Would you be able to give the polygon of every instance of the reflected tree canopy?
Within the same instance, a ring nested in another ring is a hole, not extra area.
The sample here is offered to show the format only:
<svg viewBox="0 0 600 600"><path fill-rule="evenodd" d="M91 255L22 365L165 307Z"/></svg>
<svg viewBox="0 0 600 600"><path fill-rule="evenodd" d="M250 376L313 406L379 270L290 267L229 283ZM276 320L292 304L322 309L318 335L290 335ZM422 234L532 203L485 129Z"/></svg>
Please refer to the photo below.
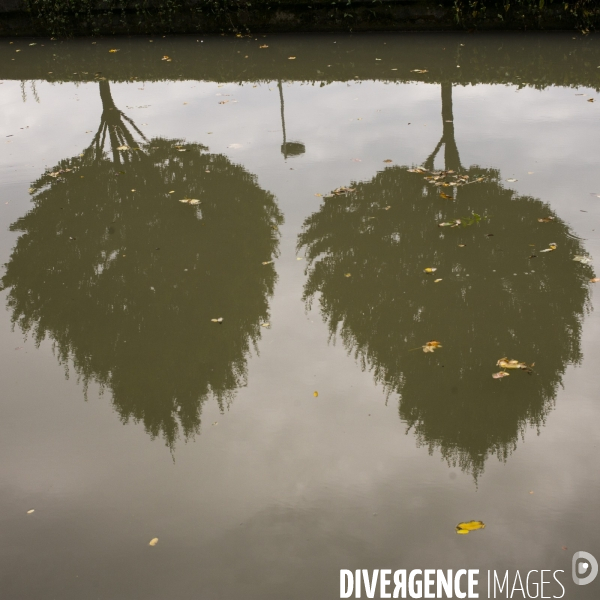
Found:
<svg viewBox="0 0 600 600"><path fill-rule="evenodd" d="M260 323L268 319L270 298L277 277L272 264L262 265L278 254L278 226L283 221L273 196L260 188L251 174L221 155L210 154L205 146L160 138L146 140L133 123L114 106L107 81L100 83L103 110L101 125L91 146L79 156L64 161L32 184L33 209L11 227L21 233L3 277L2 288L9 288L8 301L14 323L40 343L46 337L54 342L56 353L65 367L70 360L83 382L96 381L111 391L114 405L122 420L142 421L151 436L162 436L171 447L179 435L190 436L199 430L202 402L214 395L222 409L245 382L248 354L260 338ZM178 201L185 198L201 200L196 206ZM210 321L222 317L222 324Z"/></svg>
<svg viewBox="0 0 600 600"><path fill-rule="evenodd" d="M478 477L489 454L505 461L528 426L541 427L551 409L566 366L581 361L580 340L582 316L588 303L587 281L592 275L591 268L573 261L573 257L584 253L580 243L542 201L504 189L498 170L461 166L452 123L451 88L442 89L444 130L442 140L424 166L432 170L436 152L444 145L446 169L455 170L438 181L452 182L458 174L480 182L444 187L411 168L392 166L378 173L370 182L351 184L354 191L326 197L319 211L306 220L297 246L304 247L308 261L304 298L309 305L316 297L332 337L340 336L345 346L389 393L399 394L399 417L414 431L420 444L440 450L445 459ZM504 356L535 364L533 375L517 370L500 382L490 376L501 369L495 363ZM422 353L420 346L437 339L444 347L432 353ZM438 227L439 223L463 218L462 226ZM557 250L544 253L551 243L557 243ZM467 225L476 213L482 220ZM428 267L437 269L434 274L423 273ZM456 198L452 200L441 197L440 192ZM551 223L537 220L553 216Z"/></svg>

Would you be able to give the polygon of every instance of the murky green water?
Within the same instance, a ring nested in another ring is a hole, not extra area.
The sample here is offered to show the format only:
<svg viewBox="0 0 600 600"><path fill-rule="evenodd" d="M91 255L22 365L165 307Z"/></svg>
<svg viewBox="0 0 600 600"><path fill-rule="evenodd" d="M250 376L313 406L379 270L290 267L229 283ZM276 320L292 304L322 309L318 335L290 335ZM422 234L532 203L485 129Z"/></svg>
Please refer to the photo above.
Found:
<svg viewBox="0 0 600 600"><path fill-rule="evenodd" d="M600 354L597 269L600 241L600 37L564 35L393 35L85 40L0 42L1 187L0 448L1 586L6 599L339 599L339 569L479 569L482 585L488 571L558 570L569 600L598 598L600 581L577 587L570 578L572 553L583 549L600 559L600 495L597 373ZM494 380L503 356L531 365ZM457 536L457 522L482 519L486 529ZM422 352L432 339L443 347Z"/></svg>

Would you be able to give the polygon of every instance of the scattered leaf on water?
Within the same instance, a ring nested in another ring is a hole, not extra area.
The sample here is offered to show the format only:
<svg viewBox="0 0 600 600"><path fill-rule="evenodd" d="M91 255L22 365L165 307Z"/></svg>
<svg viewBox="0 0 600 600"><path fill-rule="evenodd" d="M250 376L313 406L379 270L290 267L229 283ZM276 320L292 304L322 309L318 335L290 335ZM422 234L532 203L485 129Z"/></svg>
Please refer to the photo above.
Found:
<svg viewBox="0 0 600 600"><path fill-rule="evenodd" d="M297 257L296 260L298 261L303 260L304 257Z"/></svg>
<svg viewBox="0 0 600 600"><path fill-rule="evenodd" d="M154 538L149 542L149 546L155 547L159 540L157 539L159 538Z"/></svg>
<svg viewBox="0 0 600 600"><path fill-rule="evenodd" d="M537 218L538 222L542 223L546 223L554 221L556 219L553 217L547 217L543 218Z"/></svg>
<svg viewBox="0 0 600 600"><path fill-rule="evenodd" d="M268 45L264 44L262 45L260 45L259 48L262 49L268 48Z"/></svg>
<svg viewBox="0 0 600 600"><path fill-rule="evenodd" d="M518 180L514 178L510 178L505 180L508 182L517 182Z"/></svg>
<svg viewBox="0 0 600 600"><path fill-rule="evenodd" d="M229 100L222 100L224 101L220 101L219 104L224 104L229 103Z"/></svg>
<svg viewBox="0 0 600 600"><path fill-rule="evenodd" d="M233 143L228 146L228 148L238 149L242 147L242 144L238 143Z"/></svg>
<svg viewBox="0 0 600 600"><path fill-rule="evenodd" d="M314 391L313 395L314 397L318 397L319 393L318 395L318 391Z"/></svg>
<svg viewBox="0 0 600 600"><path fill-rule="evenodd" d="M222 317L219 318L215 318L211 319L211 322L220 323L224 322Z"/></svg>
<svg viewBox="0 0 600 600"><path fill-rule="evenodd" d="M268 322L264 322L266 323L261 323L260 326L268 329L269 327L270 329L270 323Z"/></svg>
<svg viewBox="0 0 600 600"><path fill-rule="evenodd" d="M382 162L386 163L390 163L394 162L390 159L387 159Z"/></svg>
<svg viewBox="0 0 600 600"><path fill-rule="evenodd" d="M448 195L448 194L442 192L441 194L440 192L440 197L444 199L453 200L454 200L454 197L452 195Z"/></svg>
<svg viewBox="0 0 600 600"><path fill-rule="evenodd" d="M481 521L471 521L459 523L456 527L456 533L461 534L467 534L472 531L483 529L485 528L485 524Z"/></svg>
<svg viewBox="0 0 600 600"><path fill-rule="evenodd" d="M35 512L35 509L31 509L27 511L27 514L31 514Z"/></svg>
<svg viewBox="0 0 600 600"><path fill-rule="evenodd" d="M130 150L130 147L126 145L122 145L117 148L117 150L121 151L125 151Z"/></svg>
<svg viewBox="0 0 600 600"><path fill-rule="evenodd" d="M292 56L288 57L288 60L295 60L296 58L295 56Z"/></svg>
<svg viewBox="0 0 600 600"><path fill-rule="evenodd" d="M428 72L428 70L424 69L412 69L411 72L423 74Z"/></svg>
<svg viewBox="0 0 600 600"><path fill-rule="evenodd" d="M347 278L351 277L351 273L346 273L343 275Z"/></svg>
<svg viewBox="0 0 600 600"><path fill-rule="evenodd" d="M166 55L164 55L161 60L169 62L171 62L172 59Z"/></svg>
<svg viewBox="0 0 600 600"><path fill-rule="evenodd" d="M574 261L579 262L583 264L588 264L592 262L592 259L588 257L577 255L573 258Z"/></svg>
<svg viewBox="0 0 600 600"><path fill-rule="evenodd" d="M266 265L271 264L275 261L271 260L270 261L266 261L262 262L262 265Z"/></svg>
<svg viewBox="0 0 600 600"><path fill-rule="evenodd" d="M458 247L462 248L466 247L466 244L458 244Z"/></svg>
<svg viewBox="0 0 600 600"><path fill-rule="evenodd" d="M427 353L431 353L435 351L435 349L443 347L442 346L440 342L435 340L432 340L428 342L423 346L422 345L423 352Z"/></svg>
<svg viewBox="0 0 600 600"><path fill-rule="evenodd" d="M214 426L218 425L218 421L216 421L211 424L213 426Z"/></svg>
<svg viewBox="0 0 600 600"><path fill-rule="evenodd" d="M509 376L510 374L504 371L500 371L500 372L495 373L491 376L495 379L500 379Z"/></svg>
<svg viewBox="0 0 600 600"><path fill-rule="evenodd" d="M109 53L115 53L119 51L119 49L111 49L110 48Z"/></svg>
<svg viewBox="0 0 600 600"><path fill-rule="evenodd" d="M592 283L596 283L600 282L600 278L594 278L589 281Z"/></svg>
<svg viewBox="0 0 600 600"><path fill-rule="evenodd" d="M185 199L180 199L179 202L184 203L186 203L192 205L196 205L200 204L200 200L198 199L193 199L183 198Z"/></svg>
<svg viewBox="0 0 600 600"><path fill-rule="evenodd" d="M440 278L436 279L435 278L434 283L442 282L441 281L443 280Z"/></svg>
<svg viewBox="0 0 600 600"><path fill-rule="evenodd" d="M591 103L595 101L592 97L591 99L586 100Z"/></svg>
<svg viewBox="0 0 600 600"><path fill-rule="evenodd" d="M544 253L545 253L553 251L557 249L557 244L555 243L550 243L548 248L544 249L539 252Z"/></svg>
<svg viewBox="0 0 600 600"><path fill-rule="evenodd" d="M430 274L435 272L436 270L437 272L437 268L433 267L434 268L430 267L424 269L424 272Z"/></svg>
<svg viewBox="0 0 600 600"><path fill-rule="evenodd" d="M497 361L497 366L505 370L508 369L518 369L527 371L530 375L532 372L532 368L535 364L527 365L526 363L504 357Z"/></svg>
<svg viewBox="0 0 600 600"><path fill-rule="evenodd" d="M320 193L315 193L314 196L318 197L322 197L322 194Z"/></svg>

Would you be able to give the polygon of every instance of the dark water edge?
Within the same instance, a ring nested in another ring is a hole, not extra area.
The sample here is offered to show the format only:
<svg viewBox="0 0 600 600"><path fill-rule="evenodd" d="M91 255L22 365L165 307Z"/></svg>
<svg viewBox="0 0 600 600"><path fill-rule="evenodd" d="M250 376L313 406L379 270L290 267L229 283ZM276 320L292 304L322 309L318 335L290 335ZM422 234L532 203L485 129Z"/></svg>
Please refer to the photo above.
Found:
<svg viewBox="0 0 600 600"><path fill-rule="evenodd" d="M30 12L25 1L18 0L0 0L0 37L55 35L62 37L75 37L89 35L115 35L181 33L250 33L397 31L446 31L474 29L504 31L543 30L583 30L596 29L600 23L600 10L591 8L580 14L566 5L550 7L517 7L503 15L492 9L484 14L480 11L457 15L452 1L432 2L425 0L383 0L377 3L367 0L349 3L320 0L286 0L275 2L211 2L192 0L182 3L162 3L152 0L141 5L132 1L117 3L104 0L81 4L77 9L58 3L52 6L37 3Z"/></svg>

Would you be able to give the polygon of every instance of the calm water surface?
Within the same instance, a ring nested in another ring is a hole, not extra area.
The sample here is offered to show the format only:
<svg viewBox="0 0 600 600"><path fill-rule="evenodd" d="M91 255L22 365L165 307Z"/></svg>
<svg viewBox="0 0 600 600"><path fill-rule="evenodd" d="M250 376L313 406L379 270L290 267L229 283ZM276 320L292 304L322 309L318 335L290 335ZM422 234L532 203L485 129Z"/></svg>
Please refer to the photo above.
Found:
<svg viewBox="0 0 600 600"><path fill-rule="evenodd" d="M572 553L583 549L600 557L600 510L598 366L600 359L599 285L594 283L600 248L600 37L564 35L395 35L137 39L0 41L1 224L0 403L0 581L6 599L332 599L338 597L340 568L469 568L505 570L560 569L569 600L599 598L600 582L575 587L570 575ZM503 356L535 366L492 379ZM455 525L474 519L485 521L485 530L457 536ZM431 339L442 345L432 353L421 349Z"/></svg>

